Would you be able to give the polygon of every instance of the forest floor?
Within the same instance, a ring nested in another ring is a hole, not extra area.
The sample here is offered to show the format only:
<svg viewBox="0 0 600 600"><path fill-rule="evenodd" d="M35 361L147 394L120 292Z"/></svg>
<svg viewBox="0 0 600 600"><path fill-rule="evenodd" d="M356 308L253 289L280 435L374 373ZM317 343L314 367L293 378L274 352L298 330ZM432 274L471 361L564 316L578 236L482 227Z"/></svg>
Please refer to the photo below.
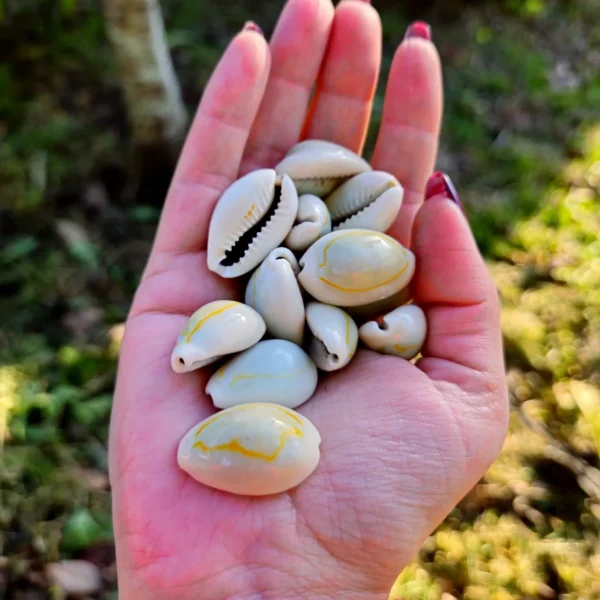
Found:
<svg viewBox="0 0 600 600"><path fill-rule="evenodd" d="M444 131L438 166L450 172L466 206L469 220L499 288L512 410L511 428L502 453L486 475L423 545L419 558L400 575L391 597L413 600L462 598L476 600L600 598L600 104L600 8L596 1L503 0L444 14L434 7L421 14L398 13L391 2L381 2L385 50L384 71L367 150L371 149L379 118L385 71L411 17L420 16L431 21L445 71ZM136 181L129 134L114 65L97 0L25 1L5 0L0 2L0 173L2 245L0 255L0 598L31 600L64 597L59 585L61 560L77 558L88 562L101 587L88 598L117 599L106 443L121 326L146 259L159 214L159 199L133 201L142 182ZM164 0L169 40L190 111L226 42L247 18L257 20L269 34L281 4L270 0L250 8L241 0L215 10L208 3Z"/></svg>

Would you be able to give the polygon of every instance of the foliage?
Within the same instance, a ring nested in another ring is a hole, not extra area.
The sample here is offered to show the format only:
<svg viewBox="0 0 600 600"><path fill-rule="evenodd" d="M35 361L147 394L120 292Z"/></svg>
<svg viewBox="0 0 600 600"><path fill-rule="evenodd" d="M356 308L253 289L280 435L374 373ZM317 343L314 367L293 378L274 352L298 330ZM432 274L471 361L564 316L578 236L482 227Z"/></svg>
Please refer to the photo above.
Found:
<svg viewBox="0 0 600 600"><path fill-rule="evenodd" d="M476 600L523 598L600 598L600 474L600 291L600 132L597 114L600 90L597 48L600 43L596 1L506 0L460 4L452 20L436 19L440 2L417 3L421 18L430 18L445 70L445 117L439 166L451 174L463 198L477 241L487 258L502 299L507 371L513 409L511 428L502 454L483 479L425 543L418 559L400 575L393 594L406 600L455 597ZM10 597L51 590L43 567L59 558L83 558L101 566L106 591L98 597L116 597L106 446L113 385L123 320L145 262L158 217L158 207L131 203L135 171L129 155L130 137L98 0L0 0L0 186L4 244L0 251L0 312L4 316L0 342L0 435L3 441L0 475L0 583ZM222 49L244 20L254 19L270 33L281 2L230 2L226 7L185 0L163 0L169 41L187 105L191 112ZM372 149L379 121L387 70L409 18L392 2L383 1L384 67L367 144Z"/></svg>

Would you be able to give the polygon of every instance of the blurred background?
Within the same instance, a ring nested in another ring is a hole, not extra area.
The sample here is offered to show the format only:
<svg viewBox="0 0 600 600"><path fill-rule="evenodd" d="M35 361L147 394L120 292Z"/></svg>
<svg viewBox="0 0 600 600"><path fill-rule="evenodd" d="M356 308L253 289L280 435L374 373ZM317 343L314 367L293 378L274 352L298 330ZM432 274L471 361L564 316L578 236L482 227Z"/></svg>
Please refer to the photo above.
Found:
<svg viewBox="0 0 600 600"><path fill-rule="evenodd" d="M117 599L111 525L106 440L121 327L146 259L179 144L208 77L226 44L248 18L258 22L269 37L281 8L281 0L211 2L198 0L161 0L167 42L178 82L170 92L156 79L138 77L148 51L134 0L0 0L0 598L17 599L63 598L73 594L96 599ZM384 21L384 66L366 153L371 151L380 116L383 87L393 52L412 19L428 19L445 68L445 115L438 167L450 173L464 201L474 232L499 287L512 411L511 429L500 457L486 475L423 545L419 558L399 575L392 598L483 600L600 598L600 3L596 0L373 0ZM126 52L124 42L137 39L138 51Z"/></svg>

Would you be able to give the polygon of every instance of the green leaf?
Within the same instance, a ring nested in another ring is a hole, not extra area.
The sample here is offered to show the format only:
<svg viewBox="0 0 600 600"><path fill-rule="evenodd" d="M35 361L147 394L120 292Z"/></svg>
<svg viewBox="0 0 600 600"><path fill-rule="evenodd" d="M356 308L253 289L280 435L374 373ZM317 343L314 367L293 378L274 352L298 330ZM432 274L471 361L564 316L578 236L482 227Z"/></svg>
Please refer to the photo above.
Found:
<svg viewBox="0 0 600 600"><path fill-rule="evenodd" d="M102 528L95 520L87 509L79 509L71 515L64 527L62 544L65 549L73 551L85 548L91 545L103 537L103 532Z"/></svg>
<svg viewBox="0 0 600 600"><path fill-rule="evenodd" d="M38 246L37 240L32 236L22 236L11 242L7 246L1 253L2 260L7 263L21 259L25 257L35 250Z"/></svg>

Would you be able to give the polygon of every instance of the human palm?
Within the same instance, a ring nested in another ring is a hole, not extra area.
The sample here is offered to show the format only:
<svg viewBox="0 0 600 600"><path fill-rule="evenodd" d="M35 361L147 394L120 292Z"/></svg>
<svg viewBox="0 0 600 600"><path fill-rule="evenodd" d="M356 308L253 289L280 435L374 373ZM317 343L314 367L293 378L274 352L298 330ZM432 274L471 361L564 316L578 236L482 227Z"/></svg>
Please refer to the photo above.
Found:
<svg viewBox="0 0 600 600"><path fill-rule="evenodd" d="M406 188L402 211L390 233L412 249L418 262L411 293L428 317L428 336L418 363L360 349L349 368L322 377L316 394L297 410L314 422L322 436L320 464L307 480L288 493L260 498L239 497L205 487L177 467L177 447L184 433L215 410L204 391L211 367L185 374L172 373L169 357L177 336L192 313L208 301L240 297L239 283L211 274L206 265L207 231L212 209L223 191L242 174L257 168L272 167L299 138L328 139L361 153L368 125L381 57L381 28L376 11L365 2L345 0L334 10L329 0L288 0L269 46L261 35L249 27L234 38L213 73L186 141L164 208L154 246L126 324L111 424L110 463L120 596L124 599L266 599L387 598L396 575L415 555L421 543L484 472L499 451L507 426L507 404L496 292L459 207L440 194L423 203L426 182L434 166L441 115L441 73L434 44L422 37L409 37L398 47L390 72L377 144L371 162L375 169L392 172Z"/></svg>

